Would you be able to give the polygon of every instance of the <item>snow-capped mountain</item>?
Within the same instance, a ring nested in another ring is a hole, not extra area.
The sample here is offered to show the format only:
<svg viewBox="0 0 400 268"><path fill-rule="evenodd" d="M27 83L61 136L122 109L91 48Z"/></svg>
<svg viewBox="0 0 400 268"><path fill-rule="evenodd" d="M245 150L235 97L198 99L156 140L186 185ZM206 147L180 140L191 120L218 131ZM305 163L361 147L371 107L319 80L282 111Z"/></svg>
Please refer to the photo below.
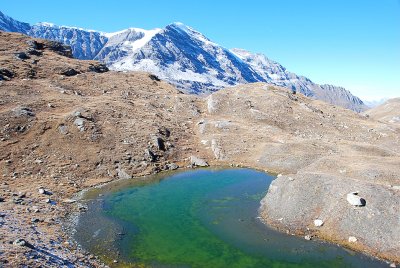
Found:
<svg viewBox="0 0 400 268"><path fill-rule="evenodd" d="M11 32L17 32L27 34L31 27L28 23L20 22L8 16L7 16L0 11L0 30Z"/></svg>
<svg viewBox="0 0 400 268"><path fill-rule="evenodd" d="M35 37L57 41L71 46L75 58L84 59L93 59L106 44L107 40L103 33L94 31L86 30L78 28L73 27L57 26L53 24L49 23L40 23L33 25L27 34L33 37Z"/></svg>
<svg viewBox="0 0 400 268"><path fill-rule="evenodd" d="M110 69L125 71L133 70L150 72L174 84L182 91L186 93L205 94L218 90L224 87L253 82L267 82L289 88L310 97L322 100L357 111L363 111L366 107L362 101L343 88L329 85L319 85L314 83L308 78L291 73L278 63L269 59L264 54L254 54L242 49L235 49L229 50L213 42L199 32L181 23L173 23L162 29L145 30L137 28L131 28L113 33L109 33L64 26L58 26L48 23L40 23L32 25L16 21L0 12L0 30L19 32L35 37L58 41L71 46L74 57L81 59L94 59L106 63Z"/></svg>
<svg viewBox="0 0 400 268"><path fill-rule="evenodd" d="M128 30L121 33L109 35L112 49L105 48L111 53L111 58L106 54L100 54L96 59L107 62L111 69L120 70L136 70L147 71L156 74L161 78L168 80L184 91L197 94L206 93L228 86L243 83L261 81L262 79L250 66L239 59L228 50L214 43L198 32L180 23L174 23L167 26L163 29L156 29L151 31L139 30L141 29Z"/></svg>

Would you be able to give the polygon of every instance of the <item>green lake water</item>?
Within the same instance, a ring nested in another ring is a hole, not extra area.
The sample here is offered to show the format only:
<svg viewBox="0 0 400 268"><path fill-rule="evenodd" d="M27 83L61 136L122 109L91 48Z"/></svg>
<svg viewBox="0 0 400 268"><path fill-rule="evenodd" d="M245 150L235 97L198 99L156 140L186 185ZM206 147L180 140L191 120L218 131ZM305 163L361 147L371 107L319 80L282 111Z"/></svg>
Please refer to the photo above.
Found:
<svg viewBox="0 0 400 268"><path fill-rule="evenodd" d="M169 174L158 175L139 181L130 180L109 184L104 187L92 190L85 194L83 201L88 206L88 210L80 216L75 233L76 240L87 250L101 256L107 261L118 260L114 266L151 267L387 267L386 263L371 258L330 244L317 241L307 241L302 238L279 233L262 224L258 217L258 209L270 183L274 178L268 174L248 169L226 169L220 170L202 169Z"/></svg>

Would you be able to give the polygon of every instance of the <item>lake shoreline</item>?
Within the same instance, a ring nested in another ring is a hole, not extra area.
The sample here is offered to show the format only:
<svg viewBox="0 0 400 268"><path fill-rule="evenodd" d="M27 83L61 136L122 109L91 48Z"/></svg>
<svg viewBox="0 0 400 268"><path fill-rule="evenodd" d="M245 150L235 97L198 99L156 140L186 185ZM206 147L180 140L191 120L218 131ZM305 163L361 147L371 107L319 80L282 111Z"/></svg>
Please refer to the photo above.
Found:
<svg viewBox="0 0 400 268"><path fill-rule="evenodd" d="M355 249L347 246L343 244L337 243L337 241L329 239L324 239L316 233L312 233L313 240L319 241L333 245L338 245L345 249L353 250L360 253L378 260L387 262L389 264L387 260L378 257L377 255L371 254L363 249ZM80 198L87 192L97 188L101 189L110 185L116 185L122 182L126 182L134 180L137 182L146 182L149 176L155 176L153 175L145 175L147 176L135 177L128 180L122 179L98 185L85 189L79 193ZM287 230L280 229L278 225L274 225L267 222L265 220L263 217L257 217L261 222L269 227L274 229L280 232L290 235L294 235L298 237L304 237L304 233L297 233L287 232ZM171 175L171 174L175 174L190 171L194 171L194 169L182 168L178 168L180 169L173 172L169 172L166 174L163 172L156 174L163 179ZM212 165L209 167L203 170L222 170L236 168L232 165ZM107 258L103 256L101 259L110 265L115 265L114 258ZM238 165L234 165L238 168L253 169L247 166L245 167ZM77 204L81 203L81 198L77 199ZM266 171L261 169L255 169L257 170L266 173ZM118 264L122 264L125 262L119 260ZM81 212L77 214L76 213L75 217L79 217ZM258 216L261 216L260 210L258 210ZM77 223L75 222L75 228ZM86 253L90 254L89 252ZM311 234L311 232L308 233Z"/></svg>

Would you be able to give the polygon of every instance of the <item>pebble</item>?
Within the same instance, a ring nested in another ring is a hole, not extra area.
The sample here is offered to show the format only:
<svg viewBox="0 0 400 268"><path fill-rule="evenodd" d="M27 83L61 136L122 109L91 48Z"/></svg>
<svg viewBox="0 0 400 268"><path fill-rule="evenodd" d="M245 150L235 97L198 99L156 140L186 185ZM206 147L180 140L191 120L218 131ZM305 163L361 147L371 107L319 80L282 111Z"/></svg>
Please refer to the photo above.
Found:
<svg viewBox="0 0 400 268"><path fill-rule="evenodd" d="M321 219L317 219L315 220L314 221L314 225L317 227L321 227L324 223Z"/></svg>
<svg viewBox="0 0 400 268"><path fill-rule="evenodd" d="M311 235L307 235L303 238L306 240L310 241L312 239Z"/></svg>
<svg viewBox="0 0 400 268"><path fill-rule="evenodd" d="M31 221L33 223L37 223L41 221L37 218L32 218Z"/></svg>
<svg viewBox="0 0 400 268"><path fill-rule="evenodd" d="M34 248L33 247L33 245L28 242L24 239L19 238L13 241L13 245L24 247Z"/></svg>
<svg viewBox="0 0 400 268"><path fill-rule="evenodd" d="M357 242L357 238L353 236L351 236L348 238L348 242L353 243Z"/></svg>

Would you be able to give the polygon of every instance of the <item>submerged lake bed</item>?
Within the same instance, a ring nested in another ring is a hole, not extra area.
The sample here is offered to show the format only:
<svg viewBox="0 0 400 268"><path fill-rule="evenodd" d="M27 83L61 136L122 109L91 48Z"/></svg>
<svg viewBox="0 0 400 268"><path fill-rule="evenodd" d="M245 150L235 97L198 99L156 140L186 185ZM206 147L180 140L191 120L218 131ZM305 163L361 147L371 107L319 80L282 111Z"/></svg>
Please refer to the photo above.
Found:
<svg viewBox="0 0 400 268"><path fill-rule="evenodd" d="M83 197L82 201L89 209L79 217L74 236L80 245L90 252L103 257L105 261L119 260L117 265L136 267L388 267L385 263L331 244L318 241L307 241L302 238L284 234L276 231L263 224L257 216L260 203L274 177L263 172L247 169L202 169L173 173L160 174L141 180L128 180L116 182L88 191Z"/></svg>

